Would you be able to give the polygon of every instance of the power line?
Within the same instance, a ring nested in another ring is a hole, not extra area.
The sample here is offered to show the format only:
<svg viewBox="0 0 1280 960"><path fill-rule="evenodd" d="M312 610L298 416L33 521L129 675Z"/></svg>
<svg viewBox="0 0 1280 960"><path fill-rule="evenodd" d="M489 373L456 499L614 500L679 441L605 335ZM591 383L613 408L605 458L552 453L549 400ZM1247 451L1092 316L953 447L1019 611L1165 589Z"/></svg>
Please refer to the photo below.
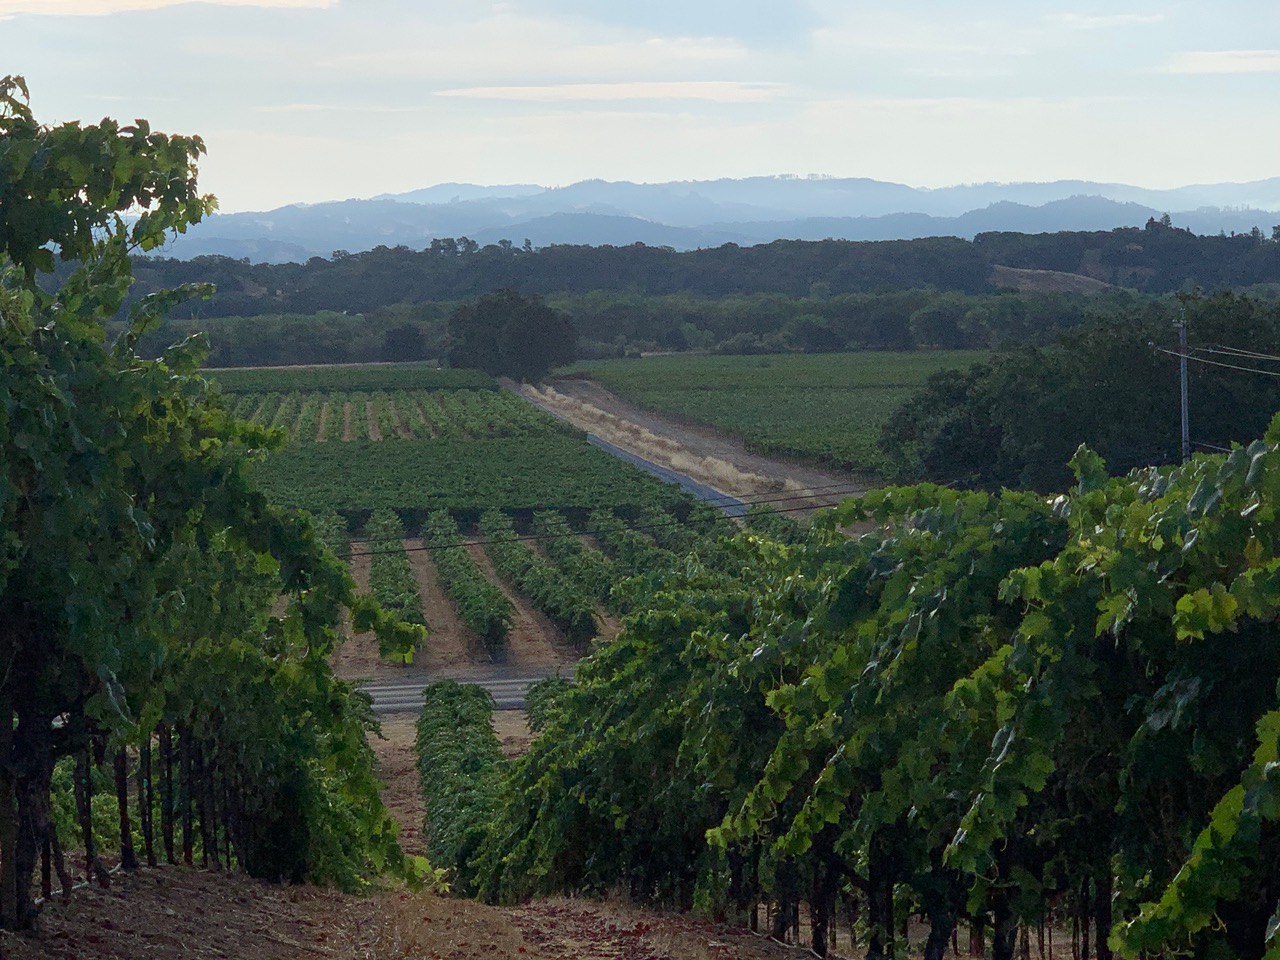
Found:
<svg viewBox="0 0 1280 960"><path fill-rule="evenodd" d="M1280 356L1252 351L1215 343L1202 347L1196 348L1194 352L1202 352L1262 360L1274 362L1280 362Z"/></svg>
<svg viewBox="0 0 1280 960"><path fill-rule="evenodd" d="M1184 360L1190 360L1212 366L1274 377L1280 377L1280 371L1271 371L1210 360L1189 353L1181 353L1158 347L1159 352Z"/></svg>
<svg viewBox="0 0 1280 960"><path fill-rule="evenodd" d="M696 503L718 508L722 506L737 503L752 506L783 502L788 503L846 496L854 496L864 492L858 489L841 489L849 487L850 483L842 483L804 488L810 490L826 490L830 492L787 495L783 494L763 496L759 499L747 499L727 496L716 498L699 499ZM351 538L363 543L379 543L397 541L405 538L387 535L386 537L367 537ZM675 520L670 523L652 524L644 529L678 525L682 522ZM773 512L783 512L777 509Z"/></svg>
<svg viewBox="0 0 1280 960"><path fill-rule="evenodd" d="M564 534L522 535L506 538L493 538L474 540L460 540L442 544L416 547L403 547L399 549L366 551L334 555L339 559L349 559L374 556L463 548L474 545L481 546L492 544L545 541L559 539L576 538L583 535L594 535L605 531L598 529ZM718 515L704 518L696 518L644 525L624 526L627 531L635 532L674 527L690 527L697 523L714 523L729 522L726 517ZM779 514L813 509L809 506L774 509L773 513Z"/></svg>
<svg viewBox="0 0 1280 960"><path fill-rule="evenodd" d="M392 550L379 550L337 555L339 559L441 549L452 549L474 545L482 546L493 543L533 542L575 538L585 535L594 535L607 532L601 528L583 530L565 534L517 535L512 537L463 540L442 544L419 547L408 547ZM691 527L696 524L714 524L728 522L728 518L717 514L713 516L666 521L660 523L623 525L625 530L635 532L682 527ZM813 509L809 506L774 509L772 513L785 513ZM408 538L388 538L394 540L400 540Z"/></svg>
<svg viewBox="0 0 1280 960"><path fill-rule="evenodd" d="M1187 365L1188 342L1187 338L1188 334L1185 306L1180 312L1180 317L1178 322L1180 359L1179 364L1181 450L1181 459L1184 464L1190 461L1191 451L1189 425L1189 381Z"/></svg>

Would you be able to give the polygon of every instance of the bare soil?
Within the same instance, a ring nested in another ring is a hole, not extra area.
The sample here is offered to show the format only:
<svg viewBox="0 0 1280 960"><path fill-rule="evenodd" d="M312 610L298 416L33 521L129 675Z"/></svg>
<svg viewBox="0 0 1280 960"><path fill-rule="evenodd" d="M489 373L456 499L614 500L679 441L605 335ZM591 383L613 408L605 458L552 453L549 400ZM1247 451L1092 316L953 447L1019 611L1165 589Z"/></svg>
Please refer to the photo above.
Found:
<svg viewBox="0 0 1280 960"><path fill-rule="evenodd" d="M1047 270L1016 268L995 264L988 282L995 287L1025 291L1085 294L1098 294L1119 289L1111 284L1082 274Z"/></svg>
<svg viewBox="0 0 1280 960"><path fill-rule="evenodd" d="M350 442L354 439L353 420L353 403L349 401L344 403L343 408L343 429L341 438L343 442Z"/></svg>
<svg viewBox="0 0 1280 960"><path fill-rule="evenodd" d="M426 837L424 833L425 807L420 787L415 746L417 716L411 713L388 715L381 720L381 737L370 737L370 744L378 760L378 777L383 782L382 800L388 811L400 826L399 841L406 853L427 855ZM513 758L525 754L534 738L524 711L500 710L493 713L493 726L505 756Z"/></svg>
<svg viewBox="0 0 1280 960"><path fill-rule="evenodd" d="M371 401L365 401L364 414L367 425L369 440L376 442L380 442L383 438L381 431L380 425L377 418L375 404Z"/></svg>
<svg viewBox="0 0 1280 960"><path fill-rule="evenodd" d="M318 419L316 443L327 442L327 428L331 410L330 402L327 399L322 405Z"/></svg>
<svg viewBox="0 0 1280 960"><path fill-rule="evenodd" d="M158 867L115 876L111 888L81 887L68 902L59 897L46 905L36 934L0 934L0 956L13 960L200 960L211 957L241 960L295 960L318 957L340 960L689 960L777 960L804 955L734 928L724 928L696 918L664 915L626 903L555 898L508 909L431 894L384 888L360 897L307 886L289 887L187 867ZM383 802L401 825L400 840L406 852L424 853L423 813L413 748L414 717L404 716L383 720L384 739L372 739L384 785ZM494 727L509 757L526 751L531 738L524 713L501 710L494 715Z"/></svg>
<svg viewBox="0 0 1280 960"><path fill-rule="evenodd" d="M445 593L434 567L420 540L406 541L406 546L414 549L407 554L416 580L429 633L423 652L415 663L431 674L475 664L488 663L489 657L479 639L459 621L455 606Z"/></svg>
<svg viewBox="0 0 1280 960"><path fill-rule="evenodd" d="M508 757L517 757L527 753L534 737L529 725L526 711L506 710L494 711L493 718L494 730L501 744L504 755Z"/></svg>
<svg viewBox="0 0 1280 960"><path fill-rule="evenodd" d="M186 867L159 867L118 876L110 889L83 888L69 901L48 904L36 934L0 934L0 951L10 960L204 960L218 957L239 960L299 960L318 957L336 960L695 960L724 957L745 960L772 960L800 955L745 933L689 918L664 916L628 905L564 899L537 902L513 909L432 895L385 889L360 897L312 887L289 887Z"/></svg>
<svg viewBox="0 0 1280 960"><path fill-rule="evenodd" d="M58 896L44 907L38 930L31 934L0 933L0 956L10 960L290 960L315 957L348 960L707 960L714 958L777 960L804 956L736 928L724 928L696 918L664 915L626 903L555 898L508 909L432 894L380 888L360 897L308 886L289 887L190 867L164 866L115 875L110 888L82 887L68 901ZM384 739L373 739L386 806L401 825L400 841L408 853L425 852L422 805L413 749L414 719L407 715L383 721ZM524 713L499 710L493 724L508 756L526 751L530 737Z"/></svg>
<svg viewBox="0 0 1280 960"><path fill-rule="evenodd" d="M390 715L381 720L381 737L370 737L369 742L378 760L378 777L383 782L382 799L389 813L400 825L399 842L405 853L425 856L427 852L426 839L423 828L425 809L420 787L415 747L417 715L412 713Z"/></svg>
<svg viewBox="0 0 1280 960"><path fill-rule="evenodd" d="M514 607L515 613L508 636L507 666L529 675L554 672L558 666L576 663L579 657L563 639L553 624L499 577L490 559L478 543L469 543L466 548L487 578L503 591Z"/></svg>
<svg viewBox="0 0 1280 960"><path fill-rule="evenodd" d="M335 674L350 681L412 680L446 676L469 679L550 674L577 662L579 655L565 642L554 625L500 579L480 544L466 546L485 574L510 600L516 613L508 637L508 656L504 664L494 664L479 638L460 622L454 603L446 595L421 540L403 541L416 579L429 632L425 644L411 666L395 663L380 655L376 637L371 633L348 635L330 659ZM377 546L360 541L351 541L350 569L359 589L368 590L371 560L363 554ZM613 622L606 620L606 631Z"/></svg>

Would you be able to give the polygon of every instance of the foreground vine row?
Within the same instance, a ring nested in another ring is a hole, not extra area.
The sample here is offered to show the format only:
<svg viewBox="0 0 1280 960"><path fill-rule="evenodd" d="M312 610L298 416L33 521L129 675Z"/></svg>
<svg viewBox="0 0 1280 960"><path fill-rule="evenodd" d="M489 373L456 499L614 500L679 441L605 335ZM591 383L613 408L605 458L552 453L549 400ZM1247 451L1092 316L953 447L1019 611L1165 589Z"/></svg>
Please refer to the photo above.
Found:
<svg viewBox="0 0 1280 960"><path fill-rule="evenodd" d="M787 932L805 903L819 953L838 914L860 913L871 957L893 956L904 909L928 919L927 958L940 958L958 924L991 939L996 960L1013 958L1019 931L1053 921L1073 926L1077 948L1096 955L1280 957L1280 703L1280 647L1273 627L1280 610L1280 418L1265 439L1230 454L1114 479L1087 450L1076 456L1077 487L1064 496L970 493L930 486L888 489L847 504L794 544L747 532L700 551L722 562L684 561L641 588L619 638L579 665L575 684L542 707L544 732L504 781L494 821L464 873L479 894L503 902L559 890L628 889L633 895L745 917L772 901L776 935ZM839 531L854 522L871 522L880 533L852 540ZM622 543L623 530L599 538Z"/></svg>
<svg viewBox="0 0 1280 960"><path fill-rule="evenodd" d="M390 649L408 650L423 634L358 595L346 569L324 548L307 516L272 505L253 485L251 462L279 436L233 419L228 402L196 372L204 351L200 340L178 344L155 362L136 355L137 337L177 301L206 292L196 287L147 298L135 309L129 330L109 349L103 345L103 322L117 313L131 282L130 252L151 249L212 210L213 200L197 193L195 167L202 142L115 124L43 126L31 115L22 79L0 78L0 536L0 874L0 925L28 929L36 923L35 868L42 861L58 872L66 834L64 789L73 789L89 868L106 880L96 858L92 769L110 760L124 867L136 864L130 845L135 820L148 858L156 854L152 815L157 806L166 857L179 836L183 853L276 879L312 879L357 888L382 871L421 876L426 864L403 856L380 798L365 733L373 726L367 700L333 677L327 664L344 611L361 630L375 629ZM36 279L58 256L68 264L54 293ZM129 770L142 768L142 797L129 808ZM159 791L146 773L158 748Z"/></svg>

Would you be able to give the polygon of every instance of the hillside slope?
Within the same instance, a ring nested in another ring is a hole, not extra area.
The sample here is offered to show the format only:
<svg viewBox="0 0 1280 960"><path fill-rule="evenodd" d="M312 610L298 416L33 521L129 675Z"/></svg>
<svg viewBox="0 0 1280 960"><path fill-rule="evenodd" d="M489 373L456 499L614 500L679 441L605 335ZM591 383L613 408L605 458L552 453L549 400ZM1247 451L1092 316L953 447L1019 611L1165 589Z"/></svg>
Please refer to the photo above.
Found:
<svg viewBox="0 0 1280 960"><path fill-rule="evenodd" d="M796 953L742 931L731 931L690 919L657 915L629 906L567 900L543 901L516 908L496 908L470 901L390 890L357 897L311 887L281 887L246 878L183 867L164 867L117 878L111 889L82 888L70 903L56 902L47 907L37 935L0 934L0 954L11 960L203 960L210 957L243 960L297 960L314 956L345 960L429 960L700 960L712 956L772 960Z"/></svg>

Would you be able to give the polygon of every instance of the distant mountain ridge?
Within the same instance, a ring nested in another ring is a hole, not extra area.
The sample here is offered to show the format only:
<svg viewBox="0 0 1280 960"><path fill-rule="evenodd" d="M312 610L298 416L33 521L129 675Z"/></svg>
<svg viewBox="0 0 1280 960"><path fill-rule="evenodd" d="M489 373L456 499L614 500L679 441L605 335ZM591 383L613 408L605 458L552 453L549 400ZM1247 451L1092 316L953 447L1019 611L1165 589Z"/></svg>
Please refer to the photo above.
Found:
<svg viewBox="0 0 1280 960"><path fill-rule="evenodd" d="M746 246L783 239L895 240L947 235L970 239L979 233L1009 231L1035 233L1137 226L1168 213L1175 224L1200 234L1247 233L1256 227L1268 235L1280 219L1280 177L1244 183L1199 184L1165 190L1072 180L1041 183L975 184L929 189L863 178L757 177L644 184L588 180L553 189L531 184L485 186L450 182L400 194L279 208L269 212L214 215L165 248L162 254L183 259L212 254L272 263L298 262L342 250L356 252L380 246L426 248L433 239L466 236L482 244L528 241L537 247L555 244L626 245L636 242L685 250L735 243Z"/></svg>

